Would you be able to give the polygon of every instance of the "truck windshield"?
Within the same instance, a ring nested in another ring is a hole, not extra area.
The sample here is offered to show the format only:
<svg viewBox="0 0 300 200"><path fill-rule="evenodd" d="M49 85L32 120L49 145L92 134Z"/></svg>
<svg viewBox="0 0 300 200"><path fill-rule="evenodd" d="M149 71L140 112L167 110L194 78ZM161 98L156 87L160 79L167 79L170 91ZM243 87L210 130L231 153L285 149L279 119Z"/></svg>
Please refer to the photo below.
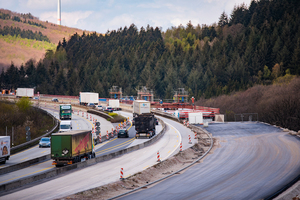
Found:
<svg viewBox="0 0 300 200"><path fill-rule="evenodd" d="M71 110L62 110L62 113L71 113Z"/></svg>
<svg viewBox="0 0 300 200"><path fill-rule="evenodd" d="M60 125L60 129L70 129L70 125Z"/></svg>

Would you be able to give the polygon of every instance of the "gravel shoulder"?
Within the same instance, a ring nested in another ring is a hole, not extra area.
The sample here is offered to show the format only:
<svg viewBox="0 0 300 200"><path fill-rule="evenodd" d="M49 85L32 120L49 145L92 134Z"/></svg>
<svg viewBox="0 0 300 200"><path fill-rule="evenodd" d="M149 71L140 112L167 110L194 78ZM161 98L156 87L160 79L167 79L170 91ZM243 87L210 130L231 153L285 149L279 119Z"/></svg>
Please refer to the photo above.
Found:
<svg viewBox="0 0 300 200"><path fill-rule="evenodd" d="M120 180L116 182L99 187L88 190L59 199L75 199L73 200L82 199L109 199L145 185L154 181L158 180L179 170L187 166L193 162L201 156L209 149L210 145L207 139L207 135L204 133L198 133L198 143L192 147L183 151L168 159L148 168L141 172L133 175L123 180ZM214 149L218 148L219 144L218 140L214 138L214 145L210 152L204 158L213 153ZM203 159L202 160L194 164L201 163ZM147 187L151 187L156 184L151 185ZM184 173L185 170L180 172L180 173Z"/></svg>

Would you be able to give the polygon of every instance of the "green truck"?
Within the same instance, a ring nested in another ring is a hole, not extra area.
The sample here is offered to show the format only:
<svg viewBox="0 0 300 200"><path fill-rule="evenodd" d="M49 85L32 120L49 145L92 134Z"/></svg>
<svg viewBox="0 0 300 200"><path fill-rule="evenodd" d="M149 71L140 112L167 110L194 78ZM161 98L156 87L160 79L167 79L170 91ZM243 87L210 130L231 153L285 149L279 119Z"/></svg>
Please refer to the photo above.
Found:
<svg viewBox="0 0 300 200"><path fill-rule="evenodd" d="M72 131L61 133L56 133L51 135L51 159L54 160L52 165L56 165L56 167L72 164L77 162L81 162L95 157L93 138L92 134L90 130L75 130L77 131Z"/></svg>
<svg viewBox="0 0 300 200"><path fill-rule="evenodd" d="M71 120L72 116L72 105L70 104L60 104L60 110L59 114L60 120L63 120L68 119L66 120Z"/></svg>

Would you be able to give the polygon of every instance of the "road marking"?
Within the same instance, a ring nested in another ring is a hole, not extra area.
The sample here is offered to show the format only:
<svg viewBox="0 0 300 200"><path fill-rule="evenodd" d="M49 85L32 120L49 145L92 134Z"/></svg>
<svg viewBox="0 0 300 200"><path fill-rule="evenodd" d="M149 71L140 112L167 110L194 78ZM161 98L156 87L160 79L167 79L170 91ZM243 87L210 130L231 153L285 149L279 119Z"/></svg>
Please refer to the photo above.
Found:
<svg viewBox="0 0 300 200"><path fill-rule="evenodd" d="M116 140L117 139L119 138L115 138L106 142L109 143Z"/></svg>
<svg viewBox="0 0 300 200"><path fill-rule="evenodd" d="M96 152L96 155L104 153L109 151L114 150L116 149L127 145L135 140L135 138L133 138L124 142L109 148L102 150L98 152ZM117 139L116 137L114 140Z"/></svg>
<svg viewBox="0 0 300 200"><path fill-rule="evenodd" d="M28 149L15 154L10 157L12 157L21 153L25 152L34 148L38 146L37 144L36 146L32 146L34 147Z"/></svg>
<svg viewBox="0 0 300 200"><path fill-rule="evenodd" d="M176 145L173 146L176 147ZM177 140L177 142L178 142L178 141Z"/></svg>
<svg viewBox="0 0 300 200"><path fill-rule="evenodd" d="M172 151L168 151L168 155L170 152ZM175 144L175 146L176 146L176 145Z"/></svg>
<svg viewBox="0 0 300 200"><path fill-rule="evenodd" d="M40 172L50 169L55 167L56 166L52 166L47 168L46 168L33 172L23 175L22 175L18 177L11 178L11 179L0 182L0 184L5 182L9 182L9 181L17 179L30 175Z"/></svg>
<svg viewBox="0 0 300 200"><path fill-rule="evenodd" d="M143 170L148 168L149 166L148 164L147 166L143 168Z"/></svg>
<svg viewBox="0 0 300 200"><path fill-rule="evenodd" d="M44 150L46 151L42 151L41 153L46 153L48 151Z"/></svg>
<svg viewBox="0 0 300 200"><path fill-rule="evenodd" d="M20 160L25 160L29 158L27 157Z"/></svg>
<svg viewBox="0 0 300 200"><path fill-rule="evenodd" d="M179 141L182 141L182 138L179 131L174 127L168 123L166 121L165 124L166 124L177 131L177 133L180 137ZM165 158L164 159L164 160L168 158L169 158L169 156L173 154L176 150L178 148L179 148L180 143L178 143L176 147L171 153L172 154L170 154ZM163 160L162 158L161 160Z"/></svg>

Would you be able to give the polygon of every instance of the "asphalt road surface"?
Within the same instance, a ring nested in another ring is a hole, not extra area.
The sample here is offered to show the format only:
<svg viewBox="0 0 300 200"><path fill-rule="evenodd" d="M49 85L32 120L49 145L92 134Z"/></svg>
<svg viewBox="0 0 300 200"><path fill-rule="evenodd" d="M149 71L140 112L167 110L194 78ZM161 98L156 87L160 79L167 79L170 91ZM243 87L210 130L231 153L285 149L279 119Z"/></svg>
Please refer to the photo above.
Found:
<svg viewBox="0 0 300 200"><path fill-rule="evenodd" d="M188 148L194 144L189 144L185 141L188 135L192 133L190 130L178 123L170 120L169 124L165 133L158 141L151 145L105 162L101 162L94 165L65 174L46 181L38 181L29 185L25 188L19 188L14 191L9 191L12 193L1 196L0 199L52 199L59 198L82 191L110 183L119 180L120 176L120 168L124 168L124 177L127 177L143 170L157 163L157 152L160 151L162 161L179 152L179 143L187 144L189 145L183 145L183 149ZM135 144L138 142L143 142L146 140L138 139L133 141L131 145ZM195 142L192 138L193 143Z"/></svg>
<svg viewBox="0 0 300 200"><path fill-rule="evenodd" d="M299 139L286 133L275 127L259 123L245 123L236 122L234 123L214 124L209 126L207 130L212 133L214 137L218 138L220 145L214 152L206 157L202 163L197 164L186 170L182 173L174 176L149 188L141 190L133 194L126 196L121 199L184 199L263 199L276 192L298 175L300 168L300 143Z"/></svg>

